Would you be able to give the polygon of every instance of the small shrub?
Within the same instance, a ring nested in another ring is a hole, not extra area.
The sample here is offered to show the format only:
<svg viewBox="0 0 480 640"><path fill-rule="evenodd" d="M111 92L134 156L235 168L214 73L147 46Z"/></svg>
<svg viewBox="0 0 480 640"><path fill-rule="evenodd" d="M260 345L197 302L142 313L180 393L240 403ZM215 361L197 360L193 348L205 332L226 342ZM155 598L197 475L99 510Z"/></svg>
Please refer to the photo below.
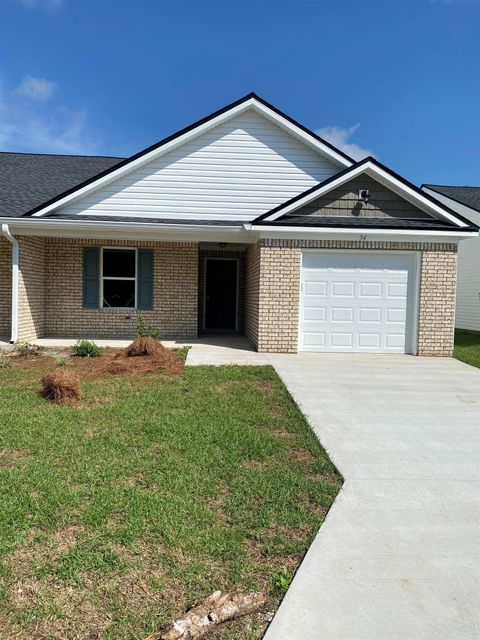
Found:
<svg viewBox="0 0 480 640"><path fill-rule="evenodd" d="M58 403L66 403L71 402L81 397L79 376L71 370L63 368L51 373L47 374L41 379L42 387L40 394L45 398Z"/></svg>
<svg viewBox="0 0 480 640"><path fill-rule="evenodd" d="M26 357L38 355L44 349L40 345L36 345L28 342L15 342L14 349L15 353L21 357Z"/></svg>
<svg viewBox="0 0 480 640"><path fill-rule="evenodd" d="M161 336L160 328L154 326L145 322L143 316L139 315L137 318L137 325L136 332L134 338L141 337L149 337L159 341Z"/></svg>
<svg viewBox="0 0 480 640"><path fill-rule="evenodd" d="M70 363L69 359L66 357L60 357L56 359L56 363L55 363L57 367L64 367L69 365Z"/></svg>
<svg viewBox="0 0 480 640"><path fill-rule="evenodd" d="M3 354L1 355L0 356L0 369L5 369L10 368L12 364L11 360L7 355Z"/></svg>
<svg viewBox="0 0 480 640"><path fill-rule="evenodd" d="M98 346L95 342L88 340L84 339L82 340L78 340L72 349L75 355L81 357L96 357L100 356L102 352L102 348Z"/></svg>

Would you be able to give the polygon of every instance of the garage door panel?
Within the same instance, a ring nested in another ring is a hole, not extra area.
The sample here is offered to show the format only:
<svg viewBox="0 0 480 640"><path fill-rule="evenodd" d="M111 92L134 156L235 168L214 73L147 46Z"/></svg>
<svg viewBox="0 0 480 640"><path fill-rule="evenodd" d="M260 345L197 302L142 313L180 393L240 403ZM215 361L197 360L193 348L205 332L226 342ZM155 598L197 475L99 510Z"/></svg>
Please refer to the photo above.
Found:
<svg viewBox="0 0 480 640"><path fill-rule="evenodd" d="M304 254L302 269L302 291L300 313L300 349L315 351L404 352L407 340L409 287L413 286L414 263L412 256L381 254L333 254L312 252Z"/></svg>
<svg viewBox="0 0 480 640"><path fill-rule="evenodd" d="M306 322L311 321L320 321L325 322L326 318L326 310L325 306L313 307L305 307L303 311L303 317Z"/></svg>

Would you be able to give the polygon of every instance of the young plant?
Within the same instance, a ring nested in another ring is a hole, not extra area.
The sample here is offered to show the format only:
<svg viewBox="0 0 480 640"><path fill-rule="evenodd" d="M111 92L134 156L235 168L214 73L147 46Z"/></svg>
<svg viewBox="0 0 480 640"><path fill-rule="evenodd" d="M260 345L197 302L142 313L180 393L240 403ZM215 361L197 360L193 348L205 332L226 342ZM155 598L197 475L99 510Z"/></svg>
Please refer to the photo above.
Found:
<svg viewBox="0 0 480 640"><path fill-rule="evenodd" d="M38 355L43 349L43 347L24 341L26 342L16 342L14 346L15 352L21 357L26 357Z"/></svg>
<svg viewBox="0 0 480 640"><path fill-rule="evenodd" d="M96 357L100 356L102 352L102 348L92 341L84 339L78 340L72 349L75 355L81 357Z"/></svg>
<svg viewBox="0 0 480 640"><path fill-rule="evenodd" d="M144 317L138 314L137 321L137 325L136 332L134 337L149 337L159 341L161 337L161 333L160 328L154 326L145 322Z"/></svg>

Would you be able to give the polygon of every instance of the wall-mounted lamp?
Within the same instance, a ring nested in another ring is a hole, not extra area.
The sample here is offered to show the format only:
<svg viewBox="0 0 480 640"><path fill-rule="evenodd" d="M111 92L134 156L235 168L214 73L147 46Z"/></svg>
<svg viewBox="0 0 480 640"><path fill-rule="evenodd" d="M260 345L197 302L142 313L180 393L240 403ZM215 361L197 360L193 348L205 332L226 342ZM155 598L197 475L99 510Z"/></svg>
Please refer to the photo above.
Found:
<svg viewBox="0 0 480 640"><path fill-rule="evenodd" d="M368 204L370 197L370 193L368 189L360 189L359 192L359 198L366 204Z"/></svg>
<svg viewBox="0 0 480 640"><path fill-rule="evenodd" d="M220 248L224 248L227 247L227 243L225 242L220 242L219 245Z"/></svg>

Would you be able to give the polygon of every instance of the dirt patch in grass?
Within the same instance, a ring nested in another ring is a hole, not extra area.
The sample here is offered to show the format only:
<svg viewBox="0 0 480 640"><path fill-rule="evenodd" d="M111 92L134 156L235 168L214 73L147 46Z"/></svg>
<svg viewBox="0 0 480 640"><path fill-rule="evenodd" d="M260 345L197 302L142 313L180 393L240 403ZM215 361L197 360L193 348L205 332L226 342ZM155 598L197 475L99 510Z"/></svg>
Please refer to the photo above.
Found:
<svg viewBox="0 0 480 640"><path fill-rule="evenodd" d="M23 462L27 459L27 455L24 451L18 450L0 449L0 469L8 469L13 468Z"/></svg>

